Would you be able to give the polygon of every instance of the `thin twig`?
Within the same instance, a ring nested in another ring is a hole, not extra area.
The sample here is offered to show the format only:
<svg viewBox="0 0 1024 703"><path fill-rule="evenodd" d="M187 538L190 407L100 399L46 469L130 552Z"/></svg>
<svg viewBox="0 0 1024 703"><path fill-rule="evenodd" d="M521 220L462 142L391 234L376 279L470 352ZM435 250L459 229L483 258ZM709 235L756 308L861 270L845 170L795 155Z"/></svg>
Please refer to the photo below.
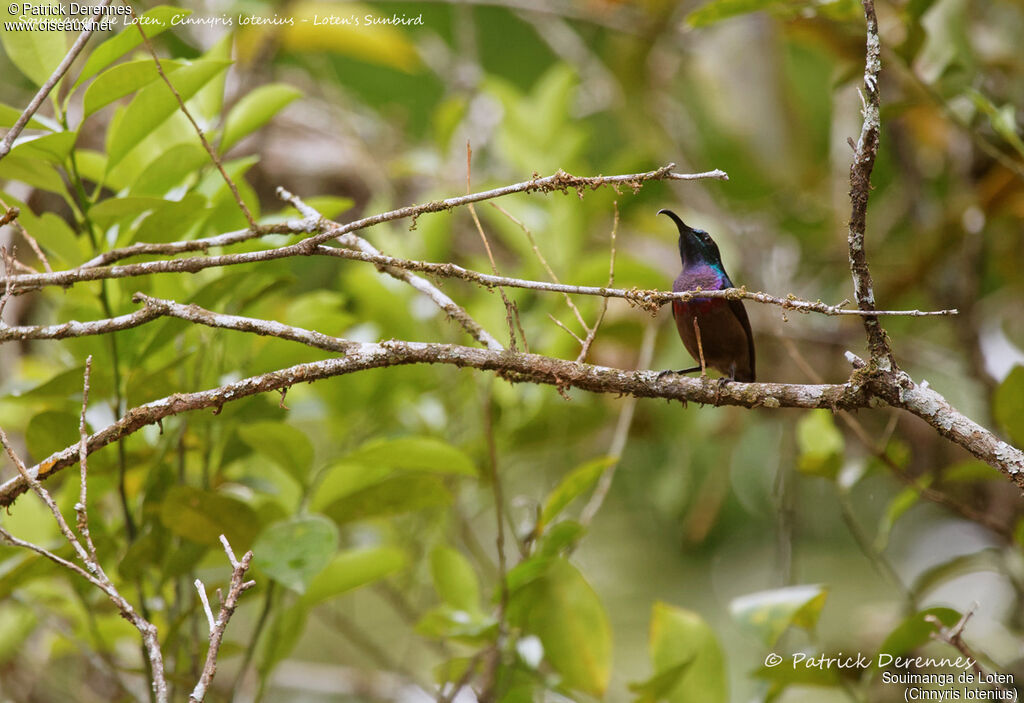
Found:
<svg viewBox="0 0 1024 703"><path fill-rule="evenodd" d="M889 579L906 601L907 605L914 612L917 608L917 600L914 593L907 587L894 566L884 553L875 546L857 519L848 495L842 487L835 485L835 492L840 508L841 516L855 542L863 555L882 576Z"/></svg>
<svg viewBox="0 0 1024 703"><path fill-rule="evenodd" d="M3 313L7 303L14 293L13 277L11 273L15 259L13 253L9 251L6 246L0 246L0 260L2 260L4 265L4 289L2 294L0 294L0 331L7 327L3 320Z"/></svg>
<svg viewBox="0 0 1024 703"><path fill-rule="evenodd" d="M83 393L79 426L79 437L80 492L79 501L75 507L77 522L77 527L85 542L85 547L92 562L98 565L99 561L95 546L91 538L88 522L87 497L87 450L86 411L89 397L91 369L93 356L88 355L85 366L83 385Z"/></svg>
<svg viewBox="0 0 1024 703"><path fill-rule="evenodd" d="M971 668L976 674L979 681L989 682L999 690L1005 692L1011 692L997 678L989 676L979 662L978 656L972 652L962 638L963 632L967 623L977 610L979 604L975 602L952 627L947 627L934 615L928 614L923 618L937 629L929 634L932 639L946 643L953 647L970 661Z"/></svg>
<svg viewBox="0 0 1024 703"><path fill-rule="evenodd" d="M584 344L584 340L570 328L550 313L548 313L549 319L571 336L582 346Z"/></svg>
<svg viewBox="0 0 1024 703"><path fill-rule="evenodd" d="M104 252L76 267L76 269L93 268L110 264L124 259L142 255L177 254L198 251L207 252L210 248L227 246L272 234L293 234L299 231L306 231L291 223L280 223L224 233L199 239L162 243L151 243L141 242Z"/></svg>
<svg viewBox="0 0 1024 703"><path fill-rule="evenodd" d="M518 316L503 287L497 286L501 298L506 310L506 320L509 331L510 341L509 347L513 352L518 351L516 339L516 320ZM468 209L485 249L494 276L500 275L487 237L473 204L469 203ZM472 150L468 140L466 146L466 184L467 195L471 190L471 166ZM529 350L525 335L522 335L524 347L528 352ZM523 332L520 324L519 331Z"/></svg>
<svg viewBox="0 0 1024 703"><path fill-rule="evenodd" d="M216 672L219 649L227 626L237 606L238 600L242 593L256 585L256 581L246 581L245 576L253 558L253 551L247 551L240 560L236 559L233 551L225 536L221 534L220 539L233 569L228 594L221 604L216 620L214 621L205 592L205 588L200 581L196 580L196 587L199 592L210 623L209 645L201 676L189 698L190 703L199 703L203 701Z"/></svg>
<svg viewBox="0 0 1024 703"><path fill-rule="evenodd" d="M698 351L701 373L701 377L706 376L706 365L702 342L702 339L699 325L697 317L695 315L692 320Z"/></svg>
<svg viewBox="0 0 1024 703"><path fill-rule="evenodd" d="M0 159L4 158L11 150L15 141L48 95L64 75L82 50L95 29L95 25L102 16L105 9L113 0L104 0L97 6L97 11L75 41L53 73L41 87L0 143Z"/></svg>
<svg viewBox="0 0 1024 703"><path fill-rule="evenodd" d="M608 456L612 458L612 463L601 474L593 493L580 515L580 524L585 527L590 525L608 495L623 454L637 403L637 398L632 396L627 398L620 412L613 438L608 451ZM645 328L637 363L639 368L648 368L653 358L657 334L657 325L649 322Z"/></svg>
<svg viewBox="0 0 1024 703"><path fill-rule="evenodd" d="M10 207L0 197L0 205L4 210L4 214L0 219L0 226L7 225L13 226L17 231L28 243L30 247L39 259L43 265L45 270L52 273L53 270L45 254L42 250L37 241L24 227L18 219L20 212L19 208L15 207ZM34 273L29 266L29 272Z"/></svg>
<svg viewBox="0 0 1024 703"><path fill-rule="evenodd" d="M18 469L22 492L30 488L40 497L50 510L62 534L85 564L85 568L62 558L37 545L19 539L0 527L0 536L10 544L31 550L76 573L104 592L122 614L140 633L151 676L154 699L159 703L165 703L168 699L167 685L157 629L124 598L105 573L98 560L94 560L74 535L49 492L38 481L38 466L29 471L13 449L4 431L0 427L0 442ZM81 441L63 451L74 457L81 457L83 444Z"/></svg>
<svg viewBox="0 0 1024 703"><path fill-rule="evenodd" d="M36 477L32 476L24 463L14 450L4 430L0 427L0 442L18 471L19 475L31 490L37 494L47 507L55 519L62 534L91 573L96 573L100 568L98 562L93 562L90 556L73 533L56 503L48 491L44 488ZM81 443L75 443L74 448L78 449ZM81 456L81 449L76 453Z"/></svg>
<svg viewBox="0 0 1024 703"><path fill-rule="evenodd" d="M408 270L382 264L380 269L385 273L408 284L431 299L437 306L451 318L455 320L475 339L488 348L498 350L504 347L461 306L437 287L425 279L412 273ZM358 249L358 253L380 259L391 258L385 256L367 240L353 233L345 233L338 238L342 244ZM307 222L322 221L321 214L297 197L284 189L279 187L278 196L290 203L304 215ZM338 251L338 249L322 247L331 251Z"/></svg>
<svg viewBox="0 0 1024 703"><path fill-rule="evenodd" d="M504 496L498 465L497 447L494 433L493 412L493 379L488 379L484 400L484 429L488 451L488 468L491 481L496 517L496 546L498 562L499 598L497 619L498 623L498 633L485 658L480 701L493 700L494 688L497 683L497 673L502 649L507 633L507 624L505 620L509 599L509 592L507 580L507 563L505 551Z"/></svg>
<svg viewBox="0 0 1024 703"><path fill-rule="evenodd" d="M202 130L186 106L185 102L165 73L160 60L149 38L144 31L141 23L136 22L136 27L147 50L150 54L160 77L173 94L181 111L191 124L208 154L232 193L233 197L251 228L255 229L257 224L253 216L241 197L237 187L224 168L219 157Z"/></svg>
<svg viewBox="0 0 1024 703"><path fill-rule="evenodd" d="M209 627L209 631L212 635L216 627L216 624L209 602L205 586L200 579L195 579L194 584L197 591L207 618Z"/></svg>
<svg viewBox="0 0 1024 703"><path fill-rule="evenodd" d="M581 351L577 357L577 361L585 361L598 330L603 322L608 306L608 297L603 297L599 314L593 326L587 329L587 335L581 347ZM619 223L619 212L616 200L614 204L614 212L613 223L610 236L609 275L607 287L611 289L614 285L617 231Z"/></svg>
<svg viewBox="0 0 1024 703"><path fill-rule="evenodd" d="M556 284L560 282L558 277L545 258L538 247L531 231L525 224L495 202L491 202L490 205L504 215L521 229L526 236L536 257L540 262L550 278ZM580 311L568 294L563 294L567 305L574 314L577 320L586 333L588 327ZM580 338L574 334L573 336L579 340Z"/></svg>

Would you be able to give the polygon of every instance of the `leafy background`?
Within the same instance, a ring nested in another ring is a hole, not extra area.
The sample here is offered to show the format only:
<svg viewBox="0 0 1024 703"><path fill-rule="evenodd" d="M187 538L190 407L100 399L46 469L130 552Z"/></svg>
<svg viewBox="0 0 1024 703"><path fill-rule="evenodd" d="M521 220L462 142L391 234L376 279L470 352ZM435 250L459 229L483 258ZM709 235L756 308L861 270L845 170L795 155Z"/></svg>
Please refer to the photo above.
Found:
<svg viewBox="0 0 1024 703"><path fill-rule="evenodd" d="M190 689L206 627L190 582L224 579L217 534L256 552L256 579L229 629L215 695L243 700L412 700L407 684L458 680L477 654L499 642L498 697L515 702L560 694L583 700L898 700L904 694L871 672L764 670L766 652L954 652L929 640L926 610L950 625L977 601L967 638L999 671L1021 672L1021 500L1004 481L914 420L872 410L855 418L888 464L830 412L697 408L640 400L610 498L588 529L576 522L605 460L623 400L502 382L454 368L379 369L290 390L283 410L277 396L250 399L148 428L90 459L93 531L108 568L159 624L179 694ZM641 192L517 196L498 203L527 226L561 281L604 284L615 208L618 212L616 280L623 286L667 287L675 273L674 232L655 212L668 206L715 235L733 279L749 288L835 302L851 295L846 259L847 171L859 120L864 23L857 3L739 0L598 3L580 1L535 8L471 3L211 3L190 8L194 17L422 15L422 25L177 26L154 37L165 69L216 146L250 210L264 223L294 216L273 195L280 184L339 220L466 192L466 141L473 147L472 188L484 189L563 169L580 175L643 172L673 160L684 170L725 169L730 181L647 185ZM883 47L883 132L868 220L869 256L882 308L959 308L958 318L886 318L899 361L916 379L926 379L970 417L1024 444L1024 317L1022 311L1024 152L1016 107L1024 100L1021 5L1010 1L913 0L878 4ZM131 29L93 42L0 168L1 194L58 269L70 267L118 245L200 237L246 227L245 219ZM102 428L124 409L178 391L199 390L324 355L277 340L224 333L167 320L108 336L0 347L0 423L33 462L76 441L82 367L94 355L90 425ZM245 267L81 284L11 299L4 312L8 324L95 319L134 311L133 291L359 339L468 340L417 294L357 262L296 258ZM111 700L131 697L141 665L134 633L100 595L36 558L3 546L0 559L0 693L13 700ZM792 315L750 304L761 380L840 382L850 373L842 351L864 349L857 320ZM388 254L490 269L468 212L456 211L375 227L370 239ZM0 125L9 125L62 56L69 39L57 33L2 33ZM655 318L614 299L589 360L631 369L647 327L657 328L654 369L689 363L664 310ZM559 296L513 291L531 350L572 359L579 345L548 317L575 324ZM504 275L547 278L520 227L490 206L477 207ZM488 474L490 417L509 524L508 637L498 640L495 506ZM59 537L43 506L24 497L3 521L16 535L57 546ZM507 329L497 294L448 281L443 287L494 333ZM989 516L997 527L980 525L918 497L925 486ZM239 252L291 241L283 234L234 247ZM69 510L78 488L66 479L57 496ZM179 11L155 5L141 10L166 20ZM600 302L576 301L591 322ZM36 264L24 242L14 239L22 260Z"/></svg>

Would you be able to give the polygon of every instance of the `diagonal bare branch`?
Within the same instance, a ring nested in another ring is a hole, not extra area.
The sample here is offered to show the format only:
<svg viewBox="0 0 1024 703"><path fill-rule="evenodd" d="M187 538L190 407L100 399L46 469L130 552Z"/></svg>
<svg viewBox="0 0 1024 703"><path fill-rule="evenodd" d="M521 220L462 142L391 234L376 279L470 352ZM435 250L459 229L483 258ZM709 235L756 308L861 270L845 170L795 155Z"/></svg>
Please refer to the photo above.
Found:
<svg viewBox="0 0 1024 703"><path fill-rule="evenodd" d="M379 267L381 271L397 279L405 282L429 298L452 319L456 320L473 338L488 348L500 350L503 346L458 304L434 285L421 277L417 276L407 269L384 264ZM364 255L381 259L387 258L367 240L351 232L339 236L339 242L355 249ZM323 221L322 215L299 198L282 188L278 188L278 196L292 204L309 221Z"/></svg>
<svg viewBox="0 0 1024 703"><path fill-rule="evenodd" d="M560 170L552 175L467 195L405 207L342 224L322 219L290 223L291 233L314 233L298 243L278 248L241 254L188 258L149 262L127 266L98 266L43 274L12 276L5 275L0 284L4 284L8 278L13 278L12 294L19 294L46 286L67 286L84 281L147 275L157 273L193 273L210 268L266 261L310 254L316 246L346 234L398 219L412 218L414 222L421 215L449 210L469 204L517 193L575 192L581 197L587 191L609 186L617 190L626 185L636 193L646 182L660 180L727 179L727 175L719 170L695 174L678 174L673 172L674 164L670 163L654 171L613 176L577 177ZM208 240L197 240L197 249L205 249L201 244L215 245ZM238 235L231 243L251 237ZM195 250L183 246L181 251Z"/></svg>
<svg viewBox="0 0 1024 703"><path fill-rule="evenodd" d="M88 26L79 35L68 52L51 75L36 94L0 143L0 159L4 158L11 150L14 142L39 108L45 99L64 75L82 50L95 29L95 24L102 16L104 10L113 0L104 0L98 6Z"/></svg>

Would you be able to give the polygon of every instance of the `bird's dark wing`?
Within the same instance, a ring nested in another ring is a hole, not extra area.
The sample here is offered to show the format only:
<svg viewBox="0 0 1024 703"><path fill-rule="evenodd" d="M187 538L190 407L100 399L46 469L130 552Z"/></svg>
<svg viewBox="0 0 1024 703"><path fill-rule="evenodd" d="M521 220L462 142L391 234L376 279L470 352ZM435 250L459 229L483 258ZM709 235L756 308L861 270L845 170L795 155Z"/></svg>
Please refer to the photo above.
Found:
<svg viewBox="0 0 1024 703"><path fill-rule="evenodd" d="M751 326L743 304L741 300L729 299L728 303L733 313L741 324L746 334L750 364L751 376L751 382L756 378L755 359L755 352L754 343Z"/></svg>

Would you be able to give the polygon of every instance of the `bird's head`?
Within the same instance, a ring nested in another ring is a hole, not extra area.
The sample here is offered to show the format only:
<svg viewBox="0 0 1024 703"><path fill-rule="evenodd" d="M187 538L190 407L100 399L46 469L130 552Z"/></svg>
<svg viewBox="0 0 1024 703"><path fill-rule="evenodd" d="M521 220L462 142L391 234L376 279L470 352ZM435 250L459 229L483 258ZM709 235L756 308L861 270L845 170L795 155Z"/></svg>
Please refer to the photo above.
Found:
<svg viewBox="0 0 1024 703"><path fill-rule="evenodd" d="M692 228L683 222L672 210L662 209L657 213L666 215L674 221L679 232L679 238L678 242L681 260L684 266L689 265L703 263L721 267L721 256L717 245L706 231Z"/></svg>

